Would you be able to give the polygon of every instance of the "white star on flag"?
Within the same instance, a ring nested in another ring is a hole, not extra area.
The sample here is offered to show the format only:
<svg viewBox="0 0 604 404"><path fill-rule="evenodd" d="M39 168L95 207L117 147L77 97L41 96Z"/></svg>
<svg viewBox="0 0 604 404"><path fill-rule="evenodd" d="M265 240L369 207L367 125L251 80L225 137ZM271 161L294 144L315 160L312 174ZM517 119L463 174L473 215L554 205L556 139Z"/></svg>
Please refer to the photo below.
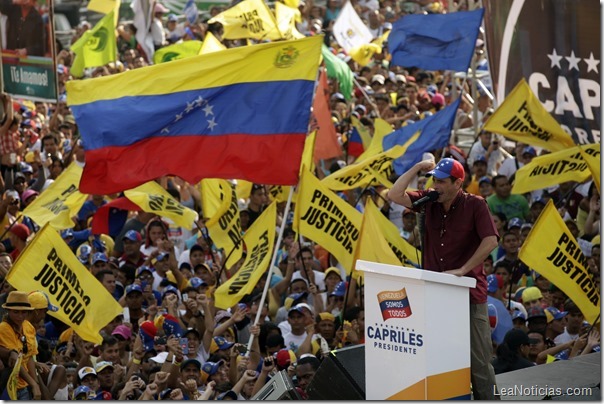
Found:
<svg viewBox="0 0 604 404"><path fill-rule="evenodd" d="M192 111L195 107L195 101L194 101L190 103L187 103L187 107L185 109L185 113L188 113Z"/></svg>
<svg viewBox="0 0 604 404"><path fill-rule="evenodd" d="M200 107L203 104L204 100L202 96L200 96L195 100L196 106Z"/></svg>
<svg viewBox="0 0 604 404"><path fill-rule="evenodd" d="M600 62L600 60L595 59L593 55L593 52L590 52L590 56L589 59L585 58L583 59L587 65L587 72L594 71L599 74L598 70L598 67L597 67Z"/></svg>
<svg viewBox="0 0 604 404"><path fill-rule="evenodd" d="M182 119L183 118L183 114L185 113L180 113L182 114L176 114L175 117L175 122L176 122Z"/></svg>
<svg viewBox="0 0 604 404"><path fill-rule="evenodd" d="M551 61L551 66L549 67L553 68L555 66L559 68L560 69L561 68L560 63L562 56L557 55L556 49L554 48L552 52L552 54L549 54L547 55L548 57Z"/></svg>
<svg viewBox="0 0 604 404"><path fill-rule="evenodd" d="M573 50L572 52L571 50L571 54L569 57L565 57L565 58L569 63L569 70L576 69L578 72L579 70L578 63L581 59L576 57Z"/></svg>
<svg viewBox="0 0 604 404"><path fill-rule="evenodd" d="M208 103L205 108L203 108L206 118L209 115L213 115L213 106L212 106Z"/></svg>
<svg viewBox="0 0 604 404"><path fill-rule="evenodd" d="M210 130L213 130L214 127L217 126L217 122L216 124L215 119L213 116L209 121L208 119L208 126Z"/></svg>

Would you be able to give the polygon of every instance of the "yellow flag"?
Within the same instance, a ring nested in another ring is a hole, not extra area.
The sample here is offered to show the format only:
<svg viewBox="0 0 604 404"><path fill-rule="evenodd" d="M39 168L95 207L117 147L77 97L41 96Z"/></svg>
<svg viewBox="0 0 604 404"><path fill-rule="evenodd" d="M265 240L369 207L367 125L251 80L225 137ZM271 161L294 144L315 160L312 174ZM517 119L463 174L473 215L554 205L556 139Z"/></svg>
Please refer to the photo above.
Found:
<svg viewBox="0 0 604 404"><path fill-rule="evenodd" d="M57 232L47 224L40 231L20 255L5 279L18 290L26 292L37 290L45 292L53 305L58 307L58 311L48 313L73 328L76 333L85 340L99 344L103 341L99 331L118 315L122 313L123 309L111 295L77 258Z"/></svg>
<svg viewBox="0 0 604 404"><path fill-rule="evenodd" d="M512 192L516 194L521 194L559 184L563 182L570 181L583 182L592 176L592 172L582 155L581 150L585 151L589 155L597 155L597 163L599 168L600 144L590 144L588 145L583 145L533 158L531 162L519 169L516 173Z"/></svg>
<svg viewBox="0 0 604 404"><path fill-rule="evenodd" d="M8 378L6 388L9 396L11 400L18 400L17 392L18 388L19 372L23 361L23 355L24 354L20 353L10 374Z"/></svg>
<svg viewBox="0 0 604 404"><path fill-rule="evenodd" d="M504 101L484 125L484 129L488 131L501 134L508 138L552 151L564 150L576 146L570 135L565 132L559 124L545 109L539 100L534 94L526 81L523 78L507 96Z"/></svg>
<svg viewBox="0 0 604 404"><path fill-rule="evenodd" d="M300 170L300 174L305 168L311 172L314 172L315 167L313 155L314 152L315 142L317 134L317 130L313 130L305 139L304 149L302 155Z"/></svg>
<svg viewBox="0 0 604 404"><path fill-rule="evenodd" d="M190 40L188 41L184 41L163 47L155 51L153 58L154 64L169 62L174 60L178 60L194 56L201 54L202 42L198 40Z"/></svg>
<svg viewBox="0 0 604 404"><path fill-rule="evenodd" d="M278 203L286 202L288 198L290 192L291 186L287 186L275 185L269 188L269 196L271 199L271 201L275 201Z"/></svg>
<svg viewBox="0 0 604 404"><path fill-rule="evenodd" d="M383 152L383 146L382 142L384 137L389 134L393 132L392 126L386 121L380 118L376 118L374 122L374 134L371 140L370 146L357 158L355 162L359 162Z"/></svg>
<svg viewBox="0 0 604 404"><path fill-rule="evenodd" d="M244 247L242 241L242 232L237 197L234 189L227 180L217 179L203 179L204 191L202 195L203 209L204 215L209 215L210 220L206 222L206 226L211 237L217 248L224 249L228 257L225 264L228 269L241 258ZM215 186L210 189L206 186L206 182L211 183L219 183L218 188ZM228 205L224 206L226 201L228 201Z"/></svg>
<svg viewBox="0 0 604 404"><path fill-rule="evenodd" d="M84 72L84 68L103 66L109 62L113 62L117 59L116 26L115 11L111 11L98 22L92 29L85 31L83 35L71 46L71 49L76 55L72 65L71 72L75 77L81 77Z"/></svg>
<svg viewBox="0 0 604 404"><path fill-rule="evenodd" d="M116 26L119 18L119 9L121 4L121 0L90 0L87 6L87 10L95 11L104 14L108 14L112 11L114 11L114 19Z"/></svg>
<svg viewBox="0 0 604 404"><path fill-rule="evenodd" d="M295 17L300 16L300 12L297 8L292 8L284 4L276 1L274 5L275 9L275 18L277 22L277 25L284 39L298 39L306 37L298 31L295 24L297 18Z"/></svg>
<svg viewBox="0 0 604 404"><path fill-rule="evenodd" d="M353 164L340 169L323 179L322 182L327 188L338 191L351 189L365 186L377 181L390 189L393 185L388 179L393 172L392 161L397 158L403 155L407 148L407 144L403 145L398 145L373 157L368 158L362 162ZM420 132L411 138L410 141L415 139Z"/></svg>
<svg viewBox="0 0 604 404"><path fill-rule="evenodd" d="M236 190L237 198L241 199L245 199L249 198L252 189L253 183L249 181L243 180L238 179L237 181Z"/></svg>
<svg viewBox="0 0 604 404"><path fill-rule="evenodd" d="M299 0L284 0L284 4L292 8L297 9L298 9L299 5Z"/></svg>
<svg viewBox="0 0 604 404"><path fill-rule="evenodd" d="M363 44L350 50L349 54L353 60L362 66L367 66L372 60L375 53L382 54L382 46L378 44L374 43L369 43L367 44Z"/></svg>
<svg viewBox="0 0 604 404"><path fill-rule="evenodd" d="M588 266L586 257L584 256L578 243L566 225L555 207L554 203L550 200L538 218L519 252L519 258L528 266L534 268L554 285L565 293L579 308L589 323L593 324L600 312L600 298L599 291L593 280L592 276L587 270Z"/></svg>
<svg viewBox="0 0 604 404"><path fill-rule="evenodd" d="M349 274L353 266L353 256L359 237L362 215L318 180L310 171L304 170L301 177L295 208L294 230L317 243L333 254Z"/></svg>
<svg viewBox="0 0 604 404"><path fill-rule="evenodd" d="M579 147L579 149L585 162L586 162L592 174L593 180L599 192L600 192L600 178L601 172L600 165L601 161L600 152L600 143L595 145L588 145L591 146L598 146L596 147L589 147L587 148Z"/></svg>
<svg viewBox="0 0 604 404"><path fill-rule="evenodd" d="M252 225L245 234L244 239L247 249L247 256L241 268L226 282L219 287L215 292L215 307L225 309L233 306L239 302L243 296L252 292L258 281L269 265L274 244L276 217L276 202L272 202L265 210L257 220Z"/></svg>
<svg viewBox="0 0 604 404"><path fill-rule="evenodd" d="M198 214L193 210L183 205L175 199L160 185L154 181L150 181L146 183L130 190L124 191L124 195L130 200L139 206L143 211L156 214L170 219L177 225L187 229L193 229L194 222L198 220Z"/></svg>
<svg viewBox="0 0 604 404"><path fill-rule="evenodd" d="M206 34L199 53L200 55L219 51L227 49L209 30Z"/></svg>
<svg viewBox="0 0 604 404"><path fill-rule="evenodd" d="M400 266L403 262L397 256L389 245L384 236L383 231L380 227L381 223L375 222L380 216L389 222L379 211L373 200L369 198L366 203L361 226L360 236L355 254L355 261L358 259ZM363 275L363 271L358 271L353 267L352 277L358 280ZM399 235L398 239L403 239Z"/></svg>
<svg viewBox="0 0 604 404"><path fill-rule="evenodd" d="M82 206L87 199L87 195L79 192L78 188L83 169L74 162L60 174L58 178L37 198L23 211L24 215L29 217L36 222L39 226L43 226L48 222L54 229L61 230L74 227L74 223L71 218L76 216Z"/></svg>
<svg viewBox="0 0 604 404"><path fill-rule="evenodd" d="M212 225L228 210L231 205L232 197L233 196L231 184L227 180L221 179L203 179L199 184L202 206L202 210L204 217L208 220L204 223L208 227Z"/></svg>
<svg viewBox="0 0 604 404"><path fill-rule="evenodd" d="M241 39L250 38L258 40L278 40L283 39L272 12L263 0L244 0L234 6L211 18L208 23L220 22L224 27L223 39Z"/></svg>

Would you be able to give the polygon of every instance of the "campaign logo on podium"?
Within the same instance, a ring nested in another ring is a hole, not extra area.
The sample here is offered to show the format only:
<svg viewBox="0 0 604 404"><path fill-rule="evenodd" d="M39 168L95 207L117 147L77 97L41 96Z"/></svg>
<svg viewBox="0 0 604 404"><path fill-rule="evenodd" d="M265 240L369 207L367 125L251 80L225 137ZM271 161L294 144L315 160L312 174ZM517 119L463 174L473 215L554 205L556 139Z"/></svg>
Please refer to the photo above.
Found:
<svg viewBox="0 0 604 404"><path fill-rule="evenodd" d="M405 318L410 317L412 313L408 297L405 288L398 291L383 291L378 293L377 295L383 320L385 321L391 318Z"/></svg>

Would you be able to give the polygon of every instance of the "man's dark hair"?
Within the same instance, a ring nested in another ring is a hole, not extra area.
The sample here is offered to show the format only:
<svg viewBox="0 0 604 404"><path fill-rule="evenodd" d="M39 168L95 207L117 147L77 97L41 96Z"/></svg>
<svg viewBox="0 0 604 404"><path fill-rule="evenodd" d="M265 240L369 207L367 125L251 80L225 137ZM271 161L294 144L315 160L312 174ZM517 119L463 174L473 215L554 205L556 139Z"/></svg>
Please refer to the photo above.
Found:
<svg viewBox="0 0 604 404"><path fill-rule="evenodd" d="M571 299L567 299L567 300L564 305L564 309L570 314L582 314L581 310L578 307Z"/></svg>
<svg viewBox="0 0 604 404"><path fill-rule="evenodd" d="M497 181L498 180L502 178L508 179L508 177L504 175L497 175L492 178L492 182L493 188L496 185Z"/></svg>
<svg viewBox="0 0 604 404"><path fill-rule="evenodd" d="M98 281L102 283L104 279L105 275L114 275L113 271L111 270L101 270L95 276Z"/></svg>
<svg viewBox="0 0 604 404"><path fill-rule="evenodd" d="M314 254L312 249L310 247L306 246L300 249L298 256L300 258L302 258L302 253L305 252L309 252L313 257L314 259Z"/></svg>
<svg viewBox="0 0 604 404"><path fill-rule="evenodd" d="M117 338L113 336L106 336L108 337L104 337L102 342L100 346L100 351L104 351L107 347L112 346L118 343L119 342Z"/></svg>
<svg viewBox="0 0 604 404"><path fill-rule="evenodd" d="M503 268L510 274L512 273L512 269L510 263L504 260L497 262L494 265L494 270L498 269L499 268Z"/></svg>
<svg viewBox="0 0 604 404"><path fill-rule="evenodd" d="M306 364L310 364L314 371L317 371L321 363L320 362L316 357L311 356L307 356L297 361L297 366L305 365Z"/></svg>
<svg viewBox="0 0 604 404"><path fill-rule="evenodd" d="M45 140L50 139L56 144L54 145L58 145L59 143L57 138L51 134L46 134L42 139L42 145L43 145Z"/></svg>

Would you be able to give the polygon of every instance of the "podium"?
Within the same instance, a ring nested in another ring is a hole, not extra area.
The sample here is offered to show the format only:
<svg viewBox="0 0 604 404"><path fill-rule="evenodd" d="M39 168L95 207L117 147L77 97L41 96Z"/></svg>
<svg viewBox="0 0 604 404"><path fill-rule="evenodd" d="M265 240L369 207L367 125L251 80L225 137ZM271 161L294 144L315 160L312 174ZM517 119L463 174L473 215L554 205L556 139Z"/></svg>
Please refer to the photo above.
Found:
<svg viewBox="0 0 604 404"><path fill-rule="evenodd" d="M470 399L470 349L469 288L475 287L476 279L429 271L358 260L355 268L364 272L365 340L365 375L367 400L421 400Z"/></svg>

